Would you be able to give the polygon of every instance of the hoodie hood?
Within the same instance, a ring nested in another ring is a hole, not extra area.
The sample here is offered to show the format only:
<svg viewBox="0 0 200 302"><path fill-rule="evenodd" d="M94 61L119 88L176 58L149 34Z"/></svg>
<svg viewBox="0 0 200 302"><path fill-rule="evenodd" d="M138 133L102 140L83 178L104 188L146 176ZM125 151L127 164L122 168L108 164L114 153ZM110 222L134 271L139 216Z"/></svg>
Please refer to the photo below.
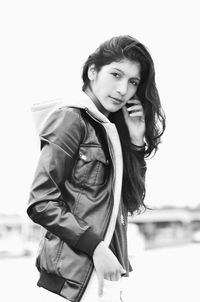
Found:
<svg viewBox="0 0 200 302"><path fill-rule="evenodd" d="M106 116L99 111L93 102L90 98L85 92L81 92L80 94L75 97L68 99L65 98L61 99L56 99L40 103L33 104L31 108L35 125L36 130L39 136L40 136L48 120L55 111L62 108L63 107L74 107L88 110L91 115L100 122L103 123L110 123L110 122Z"/></svg>

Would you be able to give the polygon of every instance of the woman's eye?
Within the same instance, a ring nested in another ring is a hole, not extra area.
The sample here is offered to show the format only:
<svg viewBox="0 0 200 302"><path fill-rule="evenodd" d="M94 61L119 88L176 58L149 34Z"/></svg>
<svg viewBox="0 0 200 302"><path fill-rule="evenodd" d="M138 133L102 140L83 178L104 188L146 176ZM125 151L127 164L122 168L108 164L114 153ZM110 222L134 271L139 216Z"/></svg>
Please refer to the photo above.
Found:
<svg viewBox="0 0 200 302"><path fill-rule="evenodd" d="M120 75L117 73L112 73L113 76L118 79L120 78Z"/></svg>
<svg viewBox="0 0 200 302"><path fill-rule="evenodd" d="M131 84L137 87L139 84L137 81L133 80L129 82L131 83Z"/></svg>

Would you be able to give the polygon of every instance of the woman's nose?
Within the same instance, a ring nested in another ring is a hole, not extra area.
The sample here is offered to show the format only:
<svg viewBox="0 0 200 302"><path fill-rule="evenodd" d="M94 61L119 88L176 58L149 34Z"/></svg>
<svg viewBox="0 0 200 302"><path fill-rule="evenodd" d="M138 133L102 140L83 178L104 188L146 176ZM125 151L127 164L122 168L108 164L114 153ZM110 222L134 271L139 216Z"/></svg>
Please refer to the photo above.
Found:
<svg viewBox="0 0 200 302"><path fill-rule="evenodd" d="M119 93L123 96L127 93L128 85L127 81L125 80L118 82L117 88L117 92Z"/></svg>

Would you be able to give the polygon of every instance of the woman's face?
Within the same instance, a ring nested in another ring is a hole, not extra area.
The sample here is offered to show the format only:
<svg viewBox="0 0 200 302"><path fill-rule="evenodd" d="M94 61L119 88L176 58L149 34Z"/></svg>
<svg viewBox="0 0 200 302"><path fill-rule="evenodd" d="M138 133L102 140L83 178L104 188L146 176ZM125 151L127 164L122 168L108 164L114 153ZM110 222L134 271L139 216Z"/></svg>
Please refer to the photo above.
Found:
<svg viewBox="0 0 200 302"><path fill-rule="evenodd" d="M122 108L136 93L140 80L140 72L141 68L138 62L131 61L127 59L117 62L113 62L110 64L103 66L98 72L93 64L88 70L88 74L90 81L90 87L94 94L97 98L106 111L111 112L115 112Z"/></svg>

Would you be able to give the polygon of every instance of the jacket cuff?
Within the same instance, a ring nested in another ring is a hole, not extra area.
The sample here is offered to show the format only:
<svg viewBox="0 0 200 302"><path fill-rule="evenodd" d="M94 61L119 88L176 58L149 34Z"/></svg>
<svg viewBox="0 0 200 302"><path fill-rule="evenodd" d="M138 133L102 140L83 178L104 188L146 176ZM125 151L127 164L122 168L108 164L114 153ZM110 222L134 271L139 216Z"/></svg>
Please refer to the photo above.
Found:
<svg viewBox="0 0 200 302"><path fill-rule="evenodd" d="M146 148L137 149L137 151L133 145L131 145L131 150L142 164L143 166L144 164L145 149Z"/></svg>
<svg viewBox="0 0 200 302"><path fill-rule="evenodd" d="M131 149L132 151L136 151L136 152L141 154L145 154L146 147L146 143L145 145L140 147L141 146L137 146L133 144L131 144Z"/></svg>
<svg viewBox="0 0 200 302"><path fill-rule="evenodd" d="M103 239L104 238L102 238L96 234L89 228L80 238L75 247L77 249L83 252L92 257L93 255L93 253L96 247Z"/></svg>

